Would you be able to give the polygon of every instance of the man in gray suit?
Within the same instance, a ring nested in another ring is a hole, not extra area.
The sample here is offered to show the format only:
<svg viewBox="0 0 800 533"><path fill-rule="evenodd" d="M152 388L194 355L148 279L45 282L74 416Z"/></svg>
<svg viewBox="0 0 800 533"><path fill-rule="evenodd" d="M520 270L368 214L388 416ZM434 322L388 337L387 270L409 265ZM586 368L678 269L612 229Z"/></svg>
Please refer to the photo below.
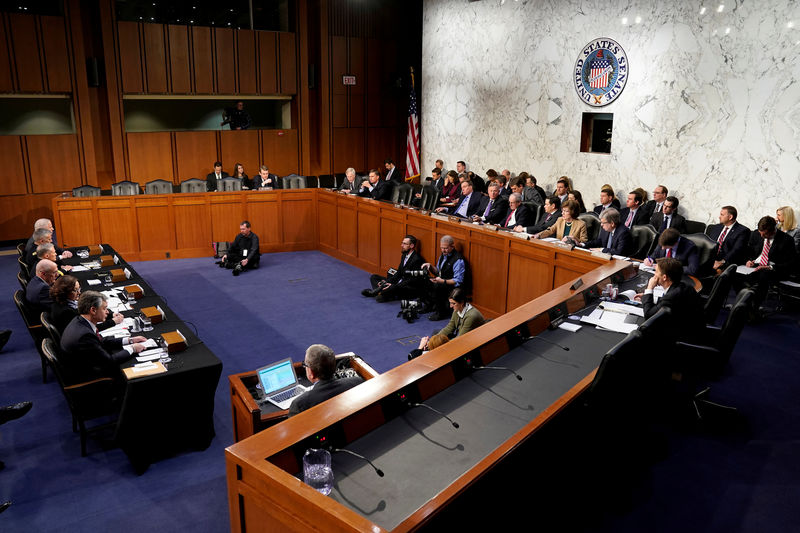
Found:
<svg viewBox="0 0 800 533"><path fill-rule="evenodd" d="M338 189L345 191L351 194L358 194L359 189L362 182L363 178L356 175L356 171L351 167L346 170L345 174L346 178Z"/></svg>

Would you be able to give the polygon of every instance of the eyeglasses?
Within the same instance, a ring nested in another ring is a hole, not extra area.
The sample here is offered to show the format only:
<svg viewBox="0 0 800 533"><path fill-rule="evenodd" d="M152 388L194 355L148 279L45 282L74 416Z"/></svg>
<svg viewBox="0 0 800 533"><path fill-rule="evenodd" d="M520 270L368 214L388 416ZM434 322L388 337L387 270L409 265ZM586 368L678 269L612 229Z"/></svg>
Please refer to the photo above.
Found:
<svg viewBox="0 0 800 533"><path fill-rule="evenodd" d="M305 368L310 368L308 364L307 365L305 361L304 360L301 364L302 367Z"/></svg>

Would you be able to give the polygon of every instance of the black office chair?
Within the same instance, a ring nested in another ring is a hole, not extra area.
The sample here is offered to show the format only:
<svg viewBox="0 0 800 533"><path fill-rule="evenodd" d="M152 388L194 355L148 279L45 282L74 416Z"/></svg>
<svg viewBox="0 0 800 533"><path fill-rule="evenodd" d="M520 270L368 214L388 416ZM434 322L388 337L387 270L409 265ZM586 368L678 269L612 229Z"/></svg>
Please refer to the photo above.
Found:
<svg viewBox="0 0 800 533"><path fill-rule="evenodd" d="M335 187L339 187L343 183L346 178L346 174L344 173L336 173L334 174L335 182Z"/></svg>
<svg viewBox="0 0 800 533"><path fill-rule="evenodd" d="M112 184L111 188L113 196L138 195L141 193L140 187L138 182L133 182L129 180L125 180L120 182Z"/></svg>
<svg viewBox="0 0 800 533"><path fill-rule="evenodd" d="M324 188L331 189L336 187L336 181L334 175L319 175L319 187Z"/></svg>
<svg viewBox="0 0 800 533"><path fill-rule="evenodd" d="M242 183L241 178L227 177L219 181L217 189L219 191L241 191Z"/></svg>
<svg viewBox="0 0 800 533"><path fill-rule="evenodd" d="M435 186L429 185L423 186L420 201L420 209L428 211L434 210L438 205L440 195L440 191Z"/></svg>
<svg viewBox="0 0 800 533"><path fill-rule="evenodd" d="M714 281L713 287L705 300L704 310L705 322L709 325L713 325L716 321L719 314L727 299L731 289L734 275L737 267L736 265L729 265Z"/></svg>
<svg viewBox="0 0 800 533"><path fill-rule="evenodd" d="M699 264L698 271L696 275L701 281L713 275L713 266L716 256L717 246L717 242L702 233L687 234L681 236L691 241L697 246L699 255Z"/></svg>
<svg viewBox="0 0 800 533"><path fill-rule="evenodd" d="M651 251L656 241L656 237L657 233L655 229L652 225L647 224L645 225L633 225L630 230L634 245L635 252L630 256L637 259L645 259Z"/></svg>
<svg viewBox="0 0 800 533"><path fill-rule="evenodd" d="M392 191L391 200L392 203L397 204L410 205L413 194L413 185L406 183L396 184Z"/></svg>
<svg viewBox="0 0 800 533"><path fill-rule="evenodd" d="M107 377L98 378L87 382L71 383L65 373L59 362L60 351L51 338L44 338L41 343L41 351L46 359L53 369L72 415L72 422L73 432L80 432L81 457L87 456L86 445L87 437L91 434L112 427L116 424L116 419L90 428L85 427L87 422L103 417L114 416L119 412L119 401L115 394L115 388L114 379Z"/></svg>
<svg viewBox="0 0 800 533"><path fill-rule="evenodd" d="M532 220L536 223L542 215L543 211L543 206L534 202L523 202L522 205L526 205L530 212L534 214ZM588 227L587 230L588 233Z"/></svg>
<svg viewBox="0 0 800 533"><path fill-rule="evenodd" d="M306 187L309 188L318 188L319 186L319 181L317 176L306 176Z"/></svg>
<svg viewBox="0 0 800 533"><path fill-rule="evenodd" d="M157 179L146 183L145 188L145 194L168 194L173 192L172 182L162 179Z"/></svg>
<svg viewBox="0 0 800 533"><path fill-rule="evenodd" d="M686 220L686 234L693 234L697 233L704 234L706 229L706 224L698 221Z"/></svg>
<svg viewBox="0 0 800 533"><path fill-rule="evenodd" d="M634 414L642 405L640 393L646 391L646 380L641 378L643 364L647 362L642 356L643 351L646 347L641 333L637 330L630 333L620 342L611 348L602 359L594 378L588 389L585 401L585 406L597 414L606 417L610 417L617 420L621 419L636 420Z"/></svg>
<svg viewBox="0 0 800 533"><path fill-rule="evenodd" d="M578 219L582 221L586 224L587 230L588 240L593 240L599 235L600 227L599 219L596 217L587 213L583 213L578 215Z"/></svg>
<svg viewBox="0 0 800 533"><path fill-rule="evenodd" d="M41 344L41 340L48 336L40 321L40 314L31 310L25 298L22 290L16 290L13 296L14 301L29 333L30 334L39 353L42 365L42 379L43 383L47 383L47 362L42 353L40 348Z"/></svg>
<svg viewBox="0 0 800 533"><path fill-rule="evenodd" d="M193 193L206 192L207 188L207 185L205 180L195 178L191 178L183 181L180 185L180 193Z"/></svg>
<svg viewBox="0 0 800 533"><path fill-rule="evenodd" d="M50 339L52 339L56 347L61 347L61 334L55 326L50 320L50 316L49 312L42 312L40 315L40 319L41 323L48 335Z"/></svg>
<svg viewBox="0 0 800 533"><path fill-rule="evenodd" d="M89 185L84 185L76 188L73 188L72 193L73 197L86 197L101 196L101 188Z"/></svg>

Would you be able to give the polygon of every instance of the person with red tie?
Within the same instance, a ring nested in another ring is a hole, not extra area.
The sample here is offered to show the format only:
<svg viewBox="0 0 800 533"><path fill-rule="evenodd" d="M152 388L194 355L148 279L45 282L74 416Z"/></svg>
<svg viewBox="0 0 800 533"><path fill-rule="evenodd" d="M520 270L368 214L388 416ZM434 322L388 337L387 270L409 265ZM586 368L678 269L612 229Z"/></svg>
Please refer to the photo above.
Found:
<svg viewBox="0 0 800 533"><path fill-rule="evenodd" d="M656 259L663 257L671 257L679 260L683 266L684 274L689 275L697 275L699 270L699 252L696 246L692 241L681 237L679 232L674 228L670 228L662 232L658 241L659 245L650 257L643 262L647 266L653 266Z"/></svg>
<svg viewBox="0 0 800 533"><path fill-rule="evenodd" d="M509 197L509 211L502 226L503 228L512 229L518 226L529 226L534 222L531 210L526 206L522 204L522 194L514 192Z"/></svg>
<svg viewBox="0 0 800 533"><path fill-rule="evenodd" d="M537 223L534 225L526 227L519 225L514 228L514 232L526 232L530 234L537 234L549 228L555 224L561 216L561 203L558 197L555 195L545 199L544 208L544 213Z"/></svg>
<svg viewBox="0 0 800 533"><path fill-rule="evenodd" d="M759 221L756 231L751 234L747 252L752 259L747 261L745 266L755 269L752 272L735 280L735 284L738 288L743 284L755 288L754 309L757 309L766 297L770 283L786 279L797 270L797 253L793 238L778 229L776 220L769 216L764 216Z"/></svg>
<svg viewBox="0 0 800 533"><path fill-rule="evenodd" d="M630 228L635 225L640 225L647 224L650 218L646 210L642 205L643 200L641 194L636 191L632 191L627 195L626 207L620 211L621 219L626 227Z"/></svg>
<svg viewBox="0 0 800 533"><path fill-rule="evenodd" d="M726 264L743 265L747 260L747 248L751 233L750 229L737 222L737 209L732 206L722 206L719 216L720 223L709 227L706 232L709 237L718 243L716 256L713 268L717 270L724 269Z"/></svg>

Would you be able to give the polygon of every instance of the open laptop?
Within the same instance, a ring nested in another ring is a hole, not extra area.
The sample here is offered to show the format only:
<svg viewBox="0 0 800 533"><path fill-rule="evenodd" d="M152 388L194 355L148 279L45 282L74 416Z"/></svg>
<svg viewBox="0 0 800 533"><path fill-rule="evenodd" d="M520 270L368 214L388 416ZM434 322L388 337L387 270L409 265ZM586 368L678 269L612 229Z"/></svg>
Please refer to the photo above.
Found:
<svg viewBox="0 0 800 533"><path fill-rule="evenodd" d="M259 402L260 403L267 401L273 404L282 410L288 409L295 397L309 389L299 384L290 357L260 368L257 370L257 374L263 395Z"/></svg>

